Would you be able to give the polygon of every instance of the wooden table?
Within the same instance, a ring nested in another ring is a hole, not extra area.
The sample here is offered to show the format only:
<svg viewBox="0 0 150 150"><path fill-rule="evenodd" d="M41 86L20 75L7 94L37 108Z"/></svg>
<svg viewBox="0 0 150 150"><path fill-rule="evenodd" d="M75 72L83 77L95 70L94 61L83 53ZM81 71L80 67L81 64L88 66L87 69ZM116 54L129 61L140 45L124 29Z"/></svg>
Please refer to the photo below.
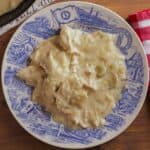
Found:
<svg viewBox="0 0 150 150"><path fill-rule="evenodd" d="M0 88L0 150L55 150L59 150L59 148L53 147L45 144L37 140L28 134L15 120L8 109L3 95L1 87ZM93 148L90 149L93 150L150 150L150 96L147 96L146 102L145 103L140 113L136 119L128 129L122 134L113 140L103 145ZM131 13L136 12L136 11L150 7L150 0L86 0L88 1L103 5L113 10L125 18ZM0 37L0 61L2 61L3 55L5 51L5 49L12 35L16 29L17 28L15 28Z"/></svg>

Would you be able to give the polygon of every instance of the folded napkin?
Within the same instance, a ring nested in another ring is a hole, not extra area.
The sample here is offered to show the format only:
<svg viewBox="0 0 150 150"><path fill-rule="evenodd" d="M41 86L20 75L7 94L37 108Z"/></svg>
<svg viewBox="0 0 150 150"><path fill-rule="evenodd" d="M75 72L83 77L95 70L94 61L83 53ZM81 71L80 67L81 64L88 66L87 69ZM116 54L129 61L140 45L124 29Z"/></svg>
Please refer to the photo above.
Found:
<svg viewBox="0 0 150 150"><path fill-rule="evenodd" d="M140 11L136 13L129 15L128 20L129 22L132 26L138 35L142 42L145 50L145 54L146 53L149 65L149 69L150 67L150 9L145 9L147 10ZM150 90L150 81L149 83L149 92Z"/></svg>

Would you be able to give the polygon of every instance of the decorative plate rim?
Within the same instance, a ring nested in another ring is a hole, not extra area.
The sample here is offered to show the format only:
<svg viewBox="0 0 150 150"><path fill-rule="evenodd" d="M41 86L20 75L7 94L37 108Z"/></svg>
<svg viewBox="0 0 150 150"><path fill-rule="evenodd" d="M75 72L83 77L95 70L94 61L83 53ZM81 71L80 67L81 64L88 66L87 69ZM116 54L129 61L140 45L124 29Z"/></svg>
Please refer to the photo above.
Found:
<svg viewBox="0 0 150 150"><path fill-rule="evenodd" d="M135 32L129 24L119 15L115 12L101 5L95 4L90 2L78 1L67 1L65 2L59 2L52 4L41 10L37 12L30 17L16 30L8 44L4 54L3 56L1 72L1 78L2 90L4 94L4 97L8 106L9 109L13 116L23 129L29 133L31 135L37 139L47 144L58 147L63 148L72 149L76 148L77 149L89 148L103 144L113 139L119 135L127 129L135 119L138 115L145 101L146 96L148 88L149 73L148 68L148 62L146 58L146 54L144 53L144 49L142 44L139 38ZM146 73L146 83L144 83L145 89L142 94L141 97L141 101L138 105L135 112L132 115L132 116L124 126L119 130L121 131L116 131L116 134L109 138L109 137L103 142L94 142L89 145L82 145L84 146L79 145L79 147L76 143L76 146L60 144L55 142L50 141L52 140L47 141L43 139L38 135L37 135L28 129L23 123L15 114L15 113L11 107L8 99L8 95L6 91L6 87L4 84L4 70L6 62L6 55L11 44L15 36L25 24L33 18L46 11L54 6L60 6L64 4L64 5L75 4L80 4L78 3L85 5L83 4L91 5L94 7L98 7L103 9L115 16L120 20L130 29L134 36L138 41L141 47L141 51L142 59L144 63L144 70Z"/></svg>

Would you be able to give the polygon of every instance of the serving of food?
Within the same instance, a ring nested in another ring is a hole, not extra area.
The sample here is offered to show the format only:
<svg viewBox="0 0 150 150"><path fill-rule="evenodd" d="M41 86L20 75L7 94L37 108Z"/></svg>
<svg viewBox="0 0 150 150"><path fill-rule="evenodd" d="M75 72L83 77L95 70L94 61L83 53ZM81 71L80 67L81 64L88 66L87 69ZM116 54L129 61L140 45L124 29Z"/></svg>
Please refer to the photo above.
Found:
<svg viewBox="0 0 150 150"><path fill-rule="evenodd" d="M6 25L10 26L5 28L10 28L10 27L15 25L12 25L13 24L11 21L13 21L19 17L23 19L26 16L23 16L27 14L21 15L26 11L27 13L27 9L28 11L28 16L31 12L28 10L30 7L35 1L36 0L3 0L3 2L1 2L0 9L0 27L4 27L0 29L3 30L5 25ZM19 19L15 21L19 22L21 20ZM10 25L9 23L11 22L11 25Z"/></svg>
<svg viewBox="0 0 150 150"><path fill-rule="evenodd" d="M78 30L72 29L67 26L63 26L60 32L60 36L55 36L41 43L36 50L30 57L31 61L28 67L20 70L17 74L19 78L23 79L29 85L33 86L34 88L32 95L32 100L37 102L47 108L45 109L51 113L52 113L54 119L61 123L69 125L71 127L81 127L85 128L90 127L97 127L105 124L105 116L115 107L116 103L121 97L121 93L126 77L126 73L125 58L123 55L115 45L113 35L98 31L92 33L88 33Z"/></svg>
<svg viewBox="0 0 150 150"><path fill-rule="evenodd" d="M107 142L120 134L131 124L140 111L145 99L148 85L148 66L143 48L135 33L127 23L123 19L113 12L101 6L85 2L68 1L54 4L35 14L22 24L12 38L6 50L3 61L2 72L2 84L5 97L10 110L15 118L23 128L33 136L46 143L56 146L66 148L85 148L95 146Z"/></svg>
<svg viewBox="0 0 150 150"><path fill-rule="evenodd" d="M3 0L5 1L1 2L0 7L0 15L2 15L16 8L22 1L23 0Z"/></svg>

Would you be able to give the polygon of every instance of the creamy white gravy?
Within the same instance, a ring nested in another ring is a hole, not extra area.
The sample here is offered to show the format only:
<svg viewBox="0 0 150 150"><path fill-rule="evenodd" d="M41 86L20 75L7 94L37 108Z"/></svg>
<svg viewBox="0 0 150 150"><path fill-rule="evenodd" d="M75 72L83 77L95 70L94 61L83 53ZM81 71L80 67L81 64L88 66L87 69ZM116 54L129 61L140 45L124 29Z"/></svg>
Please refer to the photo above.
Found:
<svg viewBox="0 0 150 150"><path fill-rule="evenodd" d="M122 90L124 86L124 81L126 78L126 72L125 59L124 57L115 45L114 39L113 35L109 34L99 31L91 33L87 33L80 30L76 30L71 28L67 26L63 26L61 30L60 35L53 37L41 43L31 56L31 61L29 65L25 68L20 70L17 75L22 79L29 85L34 87L32 96L32 100L40 104L46 108L52 115L55 120L68 126L72 128L80 128L97 127L104 124L106 115L110 113L115 106L116 102L120 99Z"/></svg>

